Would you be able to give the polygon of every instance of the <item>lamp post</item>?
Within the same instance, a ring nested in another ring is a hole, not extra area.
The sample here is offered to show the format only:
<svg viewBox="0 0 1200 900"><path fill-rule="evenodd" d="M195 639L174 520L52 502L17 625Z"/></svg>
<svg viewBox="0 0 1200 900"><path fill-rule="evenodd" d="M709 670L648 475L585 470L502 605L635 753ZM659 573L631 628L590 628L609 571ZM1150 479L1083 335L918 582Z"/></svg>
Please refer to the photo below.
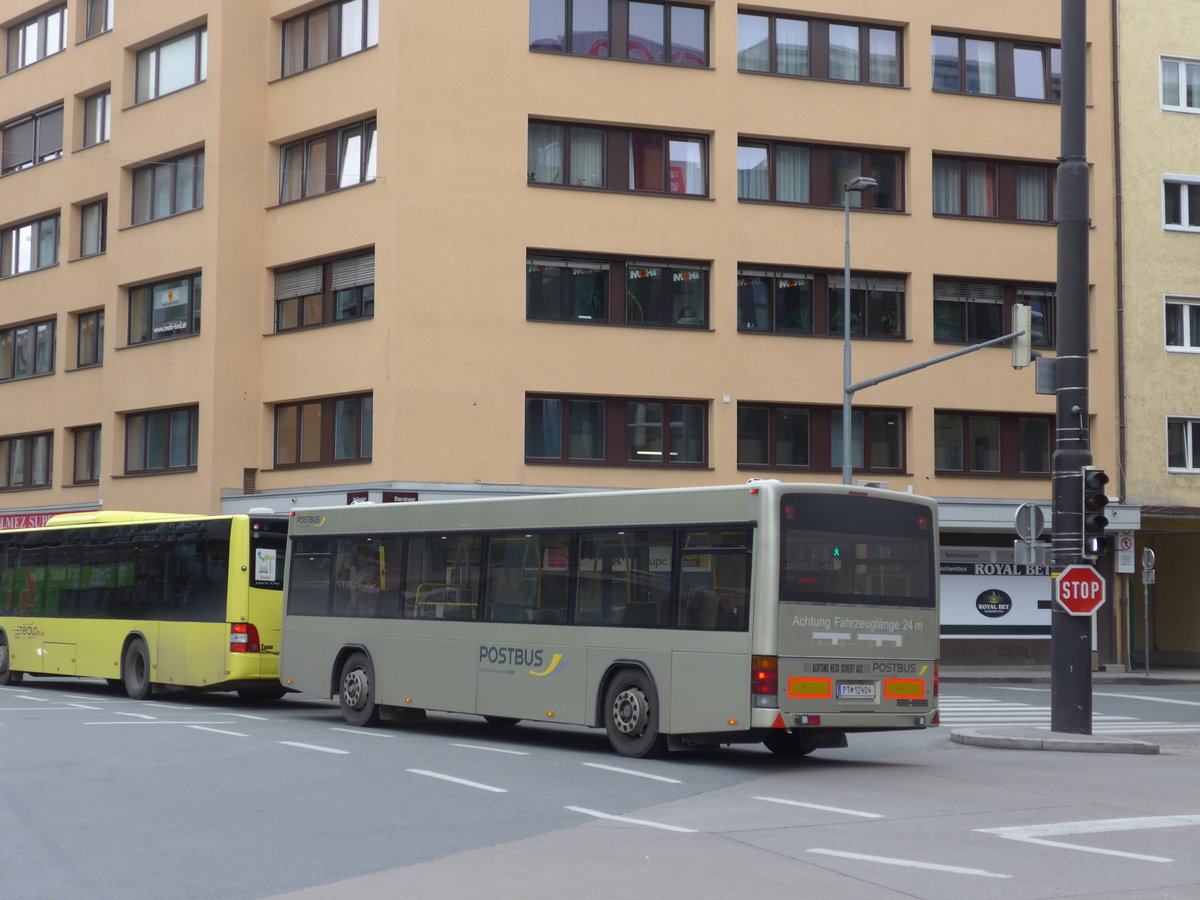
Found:
<svg viewBox="0 0 1200 900"><path fill-rule="evenodd" d="M848 485L852 483L852 431L851 410L853 393L851 389L852 382L850 252L850 196L852 192L860 193L878 185L877 180L869 177L859 176L844 183L844 213L845 225L843 302L844 360L844 382L842 416L842 483Z"/></svg>

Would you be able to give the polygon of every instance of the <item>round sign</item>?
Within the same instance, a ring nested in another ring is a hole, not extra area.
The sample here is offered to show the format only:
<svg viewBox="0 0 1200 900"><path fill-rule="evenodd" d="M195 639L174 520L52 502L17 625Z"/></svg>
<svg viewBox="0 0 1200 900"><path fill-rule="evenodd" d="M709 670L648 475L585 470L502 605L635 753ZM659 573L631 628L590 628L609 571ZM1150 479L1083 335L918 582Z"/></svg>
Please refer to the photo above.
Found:
<svg viewBox="0 0 1200 900"><path fill-rule="evenodd" d="M1019 506L1016 512L1014 522L1018 537L1027 542L1036 540L1044 530L1045 522L1045 516L1039 505L1033 502L1025 502Z"/></svg>
<svg viewBox="0 0 1200 900"><path fill-rule="evenodd" d="M984 616L990 618L997 618L1006 615L1012 608L1012 598L1005 592L998 589L988 589L978 595L975 602L978 611Z"/></svg>
<svg viewBox="0 0 1200 900"><path fill-rule="evenodd" d="M1071 565L1066 567L1055 580L1055 598L1060 606L1072 615L1092 615L1105 601L1105 580L1091 565Z"/></svg>

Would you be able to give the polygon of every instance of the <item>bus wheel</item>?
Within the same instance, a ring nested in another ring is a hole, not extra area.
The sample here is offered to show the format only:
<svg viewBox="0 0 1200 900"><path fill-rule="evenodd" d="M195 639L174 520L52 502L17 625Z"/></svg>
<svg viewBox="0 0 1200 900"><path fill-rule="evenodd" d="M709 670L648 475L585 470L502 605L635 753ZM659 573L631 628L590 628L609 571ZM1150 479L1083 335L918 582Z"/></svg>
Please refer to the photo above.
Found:
<svg viewBox="0 0 1200 900"><path fill-rule="evenodd" d="M138 700L144 699L151 694L150 672L148 651L145 643L140 639L136 639L129 644L124 655L122 669L122 677L126 693L131 699Z"/></svg>
<svg viewBox="0 0 1200 900"><path fill-rule="evenodd" d="M343 665L339 682L339 699L341 711L346 722L352 725L359 726L373 725L379 723L380 711L373 694L373 670L369 659L363 652L354 652L348 657Z"/></svg>
<svg viewBox="0 0 1200 900"><path fill-rule="evenodd" d="M795 732L780 731L770 735L763 740L764 745L773 753L785 757L800 757L808 755L816 748L815 743L806 735Z"/></svg>
<svg viewBox="0 0 1200 900"><path fill-rule="evenodd" d="M611 680L605 693L604 710L604 722L611 746L619 755L640 758L659 755L666 749L666 736L658 731L658 704L655 690L649 678L643 671L635 669L623 669Z"/></svg>
<svg viewBox="0 0 1200 900"><path fill-rule="evenodd" d="M6 637L0 634L0 685L19 684L23 679L23 673L12 671L10 667L10 659L9 650Z"/></svg>
<svg viewBox="0 0 1200 900"><path fill-rule="evenodd" d="M484 718L486 722L492 729L499 730L506 730L516 726L521 719L508 717L485 715Z"/></svg>

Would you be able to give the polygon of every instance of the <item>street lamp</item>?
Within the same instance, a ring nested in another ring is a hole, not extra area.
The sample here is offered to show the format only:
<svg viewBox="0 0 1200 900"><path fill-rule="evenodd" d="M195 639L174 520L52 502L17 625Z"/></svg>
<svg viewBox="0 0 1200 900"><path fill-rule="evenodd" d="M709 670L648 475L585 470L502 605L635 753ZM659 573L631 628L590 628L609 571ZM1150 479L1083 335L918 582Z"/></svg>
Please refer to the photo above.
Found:
<svg viewBox="0 0 1200 900"><path fill-rule="evenodd" d="M851 179L843 185L844 193L844 213L845 225L843 302L844 358L844 382L842 416L842 483L848 485L852 483L852 437L851 404L853 393L851 389L852 382L851 319L850 252L850 196L852 192L863 192L879 185L877 180L869 177L860 176Z"/></svg>

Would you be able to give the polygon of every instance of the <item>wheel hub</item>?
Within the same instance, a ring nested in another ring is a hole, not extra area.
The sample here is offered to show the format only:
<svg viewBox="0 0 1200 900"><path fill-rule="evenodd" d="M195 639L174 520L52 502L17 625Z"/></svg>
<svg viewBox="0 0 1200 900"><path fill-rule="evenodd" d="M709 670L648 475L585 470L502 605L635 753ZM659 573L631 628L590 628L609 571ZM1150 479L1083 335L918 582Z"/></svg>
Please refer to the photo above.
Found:
<svg viewBox="0 0 1200 900"><path fill-rule="evenodd" d="M364 700L368 693L369 686L366 673L361 669L356 669L346 674L343 684L343 693L348 704L353 708L357 709L361 708Z"/></svg>
<svg viewBox="0 0 1200 900"><path fill-rule="evenodd" d="M644 694L636 688L629 688L622 691L615 697L613 705L613 719L618 730L623 734L633 736L640 734L645 729L647 718L646 713L648 705Z"/></svg>

